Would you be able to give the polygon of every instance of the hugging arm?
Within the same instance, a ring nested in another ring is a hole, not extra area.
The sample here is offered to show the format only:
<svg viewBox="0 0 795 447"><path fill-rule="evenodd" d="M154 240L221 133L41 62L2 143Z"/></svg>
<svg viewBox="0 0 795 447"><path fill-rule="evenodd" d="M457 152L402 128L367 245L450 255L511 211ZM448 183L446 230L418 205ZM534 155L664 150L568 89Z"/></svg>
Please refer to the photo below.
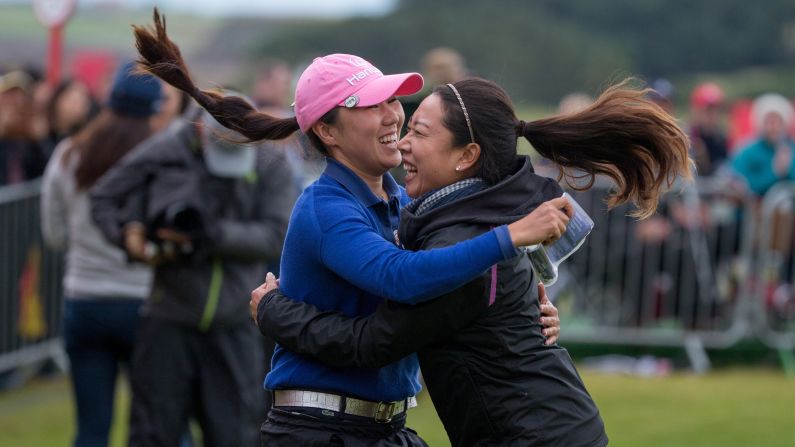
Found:
<svg viewBox="0 0 795 447"><path fill-rule="evenodd" d="M332 204L319 202L315 204L317 211L317 224L323 236L319 249L320 259L325 266L355 286L372 294L390 300L410 304L415 304L432 299L461 287L487 270L491 265L516 255L507 227L501 226L472 238L445 246L439 245L418 251L403 250L374 230L356 204Z"/></svg>
<svg viewBox="0 0 795 447"><path fill-rule="evenodd" d="M488 308L487 288L489 279L485 274L453 292L427 302L413 306L385 300L372 315L365 317L350 317L334 311L323 311L312 305L291 300L276 289L269 292L260 302L257 309L257 323L262 333L293 352L309 356L329 365L343 367L378 368L398 360L462 328Z"/></svg>

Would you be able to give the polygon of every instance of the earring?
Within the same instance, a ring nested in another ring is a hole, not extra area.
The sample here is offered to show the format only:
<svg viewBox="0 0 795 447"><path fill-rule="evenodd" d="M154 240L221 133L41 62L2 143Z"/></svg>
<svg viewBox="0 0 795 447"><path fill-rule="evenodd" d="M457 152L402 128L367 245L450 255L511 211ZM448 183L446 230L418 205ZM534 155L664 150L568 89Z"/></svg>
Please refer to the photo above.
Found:
<svg viewBox="0 0 795 447"><path fill-rule="evenodd" d="M461 168L462 167L458 166L455 168L455 172L456 170L457 172L461 170Z"/></svg>

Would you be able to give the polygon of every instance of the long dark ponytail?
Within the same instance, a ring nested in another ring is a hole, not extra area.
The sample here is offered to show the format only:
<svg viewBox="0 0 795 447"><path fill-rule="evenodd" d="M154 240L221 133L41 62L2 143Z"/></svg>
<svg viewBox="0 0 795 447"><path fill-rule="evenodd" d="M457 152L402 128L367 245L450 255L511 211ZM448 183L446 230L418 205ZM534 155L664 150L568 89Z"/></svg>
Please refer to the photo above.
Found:
<svg viewBox="0 0 795 447"><path fill-rule="evenodd" d="M188 94L223 125L238 132L253 141L284 139L300 129L295 118L276 118L258 111L242 98L235 96L224 96L219 93L207 90L201 90L194 84L177 45L167 36L165 17L161 17L156 7L153 15L154 23L153 27L133 26L134 34L139 55L138 63L141 68Z"/></svg>
<svg viewBox="0 0 795 447"><path fill-rule="evenodd" d="M562 170L562 174L573 189L589 189L598 175L604 175L615 181L616 187L609 196L608 205L612 207L627 202L633 202L638 210L632 215L642 218L647 217L655 211L661 195L678 177L690 179L692 162L688 154L689 140L673 117L647 98L651 90L633 87L633 80L628 79L606 89L592 105L576 113L554 116L529 122L518 120L506 91L493 82L477 78L472 78L455 83L470 116L475 140L481 147L481 158L478 175L494 182L510 174L516 154L516 137L525 137L540 154L558 164ZM454 134L454 144L461 145L469 142L470 138L459 102L449 87L440 85L435 92L441 95L446 108L445 124ZM584 186L568 180L582 178L590 178Z"/></svg>

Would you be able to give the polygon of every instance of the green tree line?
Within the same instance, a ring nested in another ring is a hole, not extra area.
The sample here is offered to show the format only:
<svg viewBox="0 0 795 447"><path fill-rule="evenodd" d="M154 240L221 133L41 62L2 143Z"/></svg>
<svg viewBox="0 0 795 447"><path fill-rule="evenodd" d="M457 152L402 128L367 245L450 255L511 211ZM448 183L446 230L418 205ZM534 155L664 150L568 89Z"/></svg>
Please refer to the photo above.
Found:
<svg viewBox="0 0 795 447"><path fill-rule="evenodd" d="M501 82L516 98L533 102L553 102L575 88L593 92L610 80L628 75L636 75L648 79L683 76L690 73L734 71L747 67L792 68L795 61L795 0L760 0L756 2L725 0L401 0L391 13L382 17L364 17L328 22L305 22L260 39L254 49L254 56L282 57L294 63L307 63L312 57L331 52L348 52L363 56L387 71L420 70L420 59L427 50L440 46L453 47L463 54L472 73Z"/></svg>

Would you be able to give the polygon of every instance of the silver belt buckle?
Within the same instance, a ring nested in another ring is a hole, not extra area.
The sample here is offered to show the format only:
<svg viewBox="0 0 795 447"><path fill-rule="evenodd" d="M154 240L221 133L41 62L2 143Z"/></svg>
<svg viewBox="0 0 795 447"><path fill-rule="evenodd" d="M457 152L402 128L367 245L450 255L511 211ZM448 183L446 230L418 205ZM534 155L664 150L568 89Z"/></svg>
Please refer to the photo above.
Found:
<svg viewBox="0 0 795 447"><path fill-rule="evenodd" d="M379 402L377 406L375 411L374 420L379 423L388 423L392 421L393 415L394 410L398 402Z"/></svg>

